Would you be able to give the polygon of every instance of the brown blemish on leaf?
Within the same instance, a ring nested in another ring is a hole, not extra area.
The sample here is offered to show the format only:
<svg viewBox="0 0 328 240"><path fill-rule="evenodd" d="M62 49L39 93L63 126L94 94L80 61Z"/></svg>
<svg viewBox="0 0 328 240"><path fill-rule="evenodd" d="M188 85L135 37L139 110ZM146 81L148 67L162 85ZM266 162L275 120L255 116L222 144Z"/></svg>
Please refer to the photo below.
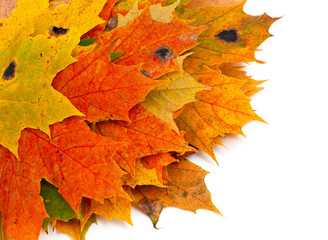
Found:
<svg viewBox="0 0 328 240"><path fill-rule="evenodd" d="M148 71L144 71L142 70L141 72L144 76L149 77L150 75Z"/></svg>
<svg viewBox="0 0 328 240"><path fill-rule="evenodd" d="M108 21L104 30L105 31L109 32L110 31L111 31L117 27L118 23L118 15L116 15L114 16L108 20Z"/></svg>
<svg viewBox="0 0 328 240"><path fill-rule="evenodd" d="M61 27L51 26L50 29L50 34L57 37L62 35L66 35L68 33L69 29L69 28L66 29Z"/></svg>
<svg viewBox="0 0 328 240"><path fill-rule="evenodd" d="M161 47L160 47L154 52L153 53L154 56L161 62L167 62L174 58L174 55L172 49L167 46L163 46Z"/></svg>
<svg viewBox="0 0 328 240"><path fill-rule="evenodd" d="M16 60L12 60L9 65L5 70L2 76L2 79L5 80L9 80L15 77L15 72L17 64L15 61Z"/></svg>
<svg viewBox="0 0 328 240"><path fill-rule="evenodd" d="M223 30L214 36L217 38L217 39L228 43L234 43L238 41L239 37L237 30L233 29L225 29Z"/></svg>

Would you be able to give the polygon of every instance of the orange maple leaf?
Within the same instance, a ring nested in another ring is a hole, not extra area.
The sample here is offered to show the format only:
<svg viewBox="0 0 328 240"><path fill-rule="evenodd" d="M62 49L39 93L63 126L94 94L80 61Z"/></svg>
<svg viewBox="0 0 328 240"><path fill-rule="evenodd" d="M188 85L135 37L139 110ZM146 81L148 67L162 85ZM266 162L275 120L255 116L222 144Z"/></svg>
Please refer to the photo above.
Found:
<svg viewBox="0 0 328 240"><path fill-rule="evenodd" d="M36 239L41 229L42 219L47 216L40 195L40 182L43 177L59 188L60 192L79 217L79 206L83 197L89 197L101 202L110 197L118 197L129 198L122 188L121 179L123 172L111 158L115 151L124 144L99 136L91 131L84 121L74 118L70 118L60 123L50 126L51 138L39 130L27 129L23 131L20 139L18 152L20 157L20 162L6 149L0 146L0 192L0 208L4 235L16 239L22 239L22 235L27 239ZM16 231L18 226L21 231Z"/></svg>
<svg viewBox="0 0 328 240"><path fill-rule="evenodd" d="M0 145L0 210L2 217L3 234L6 240L9 236L13 239L20 239L33 240L37 239L40 233L43 219L47 216L42 199L39 195L40 191L40 185L41 175L39 171L39 161L20 161L8 150Z"/></svg>
<svg viewBox="0 0 328 240"><path fill-rule="evenodd" d="M89 121L96 121L112 119L129 121L128 112L134 105L144 100L149 91L162 83L161 81L154 81L144 76L139 70L139 66L123 66L117 65L111 62L110 55L111 44L79 56L77 62L72 64L58 74L53 81L52 86L59 91L69 99L75 107L83 113Z"/></svg>
<svg viewBox="0 0 328 240"><path fill-rule="evenodd" d="M52 125L50 129L51 133L51 138L39 130L27 129L23 131L20 139L19 152L20 159L25 162L39 162L38 170L46 180L59 188L59 191L77 214L79 213L79 206L83 196L94 199L101 202L106 198L116 196L127 197L122 188L120 179L123 173L116 163L111 159L116 150L124 145L110 139L99 136L93 133L89 128L85 122L79 119L70 118L60 123Z"/></svg>
<svg viewBox="0 0 328 240"><path fill-rule="evenodd" d="M156 78L170 71L177 70L178 68L175 58L185 51L197 45L196 40L200 32L204 30L204 27L193 27L188 25L189 21L182 20L175 16L171 22L167 23L154 21L152 18L148 6L143 11L140 16L130 21L128 25L116 28L109 32L105 32L99 36L98 46L102 46L117 40L112 49L113 52L123 52L123 55L113 61L114 63L128 66L142 64L141 69L145 75L151 78Z"/></svg>

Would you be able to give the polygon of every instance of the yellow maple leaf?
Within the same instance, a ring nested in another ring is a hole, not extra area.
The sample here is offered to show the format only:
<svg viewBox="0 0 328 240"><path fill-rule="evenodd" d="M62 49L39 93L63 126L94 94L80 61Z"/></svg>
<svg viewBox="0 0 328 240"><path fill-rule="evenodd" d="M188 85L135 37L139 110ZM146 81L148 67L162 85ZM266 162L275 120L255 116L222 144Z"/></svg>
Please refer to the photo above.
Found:
<svg viewBox="0 0 328 240"><path fill-rule="evenodd" d="M56 74L70 64L76 61L71 55L73 48L78 45L81 35L102 21L98 16L106 0L86 1L73 0L66 4L62 4L54 8L49 7L49 0L20 0L10 18L0 20L0 26L3 33L0 38L0 119L0 144L7 148L17 156L18 139L22 130L29 127L39 129L49 134L49 125L53 124L73 115L83 115L63 95L52 88L51 83Z"/></svg>
<svg viewBox="0 0 328 240"><path fill-rule="evenodd" d="M169 124L169 126L177 132L179 132L179 130L175 123L173 119L173 114L178 110L188 103L196 101L195 98L195 94L200 91L204 90L208 90L211 88L197 82L192 76L185 72L186 71L181 70L167 74L159 79L165 81L165 83L157 87L153 90L147 95L145 100L141 104L149 111L153 113L153 114Z"/></svg>

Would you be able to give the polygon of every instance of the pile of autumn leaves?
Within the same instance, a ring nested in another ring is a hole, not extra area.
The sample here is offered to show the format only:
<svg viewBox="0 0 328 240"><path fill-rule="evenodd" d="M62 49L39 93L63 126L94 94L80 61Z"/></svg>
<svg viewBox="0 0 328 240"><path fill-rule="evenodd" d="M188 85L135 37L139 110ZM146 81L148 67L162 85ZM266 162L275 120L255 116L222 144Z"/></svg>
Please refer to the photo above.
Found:
<svg viewBox="0 0 328 240"><path fill-rule="evenodd" d="M207 209L218 212L203 181L207 172L184 158L199 149L204 151L216 161L212 148L213 144L220 144L220 138L230 134L242 134L241 127L250 120L262 120L252 110L249 97L261 89L257 86L263 82L251 79L239 68L238 63L255 61L254 52L263 41L270 36L268 29L275 20L266 15L250 16L243 12L244 1L222 0L138 0L73 0L67 1L31 0L1 0L5 3L0 12L0 75L0 239L37 239L41 230L51 224L61 231L72 235L74 239L83 239L86 231L97 215L124 220L131 224L130 214L131 204L136 205L149 216L155 227L163 208L173 206L186 210Z"/></svg>

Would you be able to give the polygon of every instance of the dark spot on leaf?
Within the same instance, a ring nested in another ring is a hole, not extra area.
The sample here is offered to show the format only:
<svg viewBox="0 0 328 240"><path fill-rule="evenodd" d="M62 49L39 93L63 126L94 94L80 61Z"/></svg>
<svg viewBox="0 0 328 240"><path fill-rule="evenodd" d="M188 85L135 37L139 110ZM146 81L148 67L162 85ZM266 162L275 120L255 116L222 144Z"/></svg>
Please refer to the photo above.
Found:
<svg viewBox="0 0 328 240"><path fill-rule="evenodd" d="M65 29L60 27L52 26L50 28L50 34L56 36L56 37L67 34L69 30L69 28Z"/></svg>
<svg viewBox="0 0 328 240"><path fill-rule="evenodd" d="M172 49L171 49L167 46L164 46L160 47L154 52L153 53L154 56L161 62L167 62L174 58L174 55Z"/></svg>
<svg viewBox="0 0 328 240"><path fill-rule="evenodd" d="M114 16L108 20L108 21L104 30L105 31L109 32L110 31L116 28L118 24L118 15L116 15Z"/></svg>
<svg viewBox="0 0 328 240"><path fill-rule="evenodd" d="M12 60L9 65L5 70L2 77L3 80L9 80L15 77L15 70L17 65L15 61L13 60Z"/></svg>
<svg viewBox="0 0 328 240"><path fill-rule="evenodd" d="M216 35L215 36L217 39L228 43L233 43L237 42L238 38L239 38L237 30L233 29L225 29L223 30Z"/></svg>
<svg viewBox="0 0 328 240"><path fill-rule="evenodd" d="M41 52L40 55L41 58L43 56Z"/></svg>
<svg viewBox="0 0 328 240"><path fill-rule="evenodd" d="M146 71L142 70L141 73L142 74L147 77L151 76L150 75L148 71Z"/></svg>
<svg viewBox="0 0 328 240"><path fill-rule="evenodd" d="M185 199L188 195L188 192L185 191L183 194L183 196Z"/></svg>

